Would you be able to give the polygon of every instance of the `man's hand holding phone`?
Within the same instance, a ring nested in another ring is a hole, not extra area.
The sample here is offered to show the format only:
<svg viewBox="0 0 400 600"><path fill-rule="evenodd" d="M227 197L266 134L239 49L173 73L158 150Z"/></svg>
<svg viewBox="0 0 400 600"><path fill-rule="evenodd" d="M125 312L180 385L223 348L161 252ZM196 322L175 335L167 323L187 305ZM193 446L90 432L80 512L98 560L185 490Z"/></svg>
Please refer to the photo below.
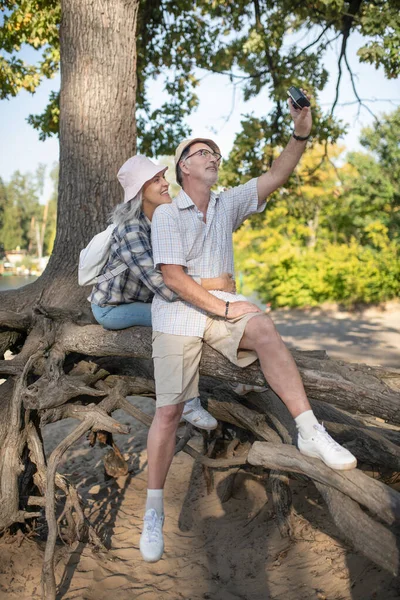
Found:
<svg viewBox="0 0 400 600"><path fill-rule="evenodd" d="M312 117L310 105L310 95L303 89L300 90L292 86L288 91L289 96L288 101L289 108L294 124L294 132L297 136L306 138L310 135L312 126Z"/></svg>

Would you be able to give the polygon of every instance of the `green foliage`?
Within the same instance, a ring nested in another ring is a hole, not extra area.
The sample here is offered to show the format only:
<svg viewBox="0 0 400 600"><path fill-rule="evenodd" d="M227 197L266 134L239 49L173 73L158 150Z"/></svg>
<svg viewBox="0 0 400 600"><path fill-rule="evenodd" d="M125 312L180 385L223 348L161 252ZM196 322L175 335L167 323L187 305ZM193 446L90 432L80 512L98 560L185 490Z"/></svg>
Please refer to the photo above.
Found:
<svg viewBox="0 0 400 600"><path fill-rule="evenodd" d="M59 104L59 92L51 92L50 94L49 101L43 113L36 115L29 115L27 120L33 127L35 129L39 131L39 139L43 141L52 136L58 134L59 126L60 109Z"/></svg>
<svg viewBox="0 0 400 600"><path fill-rule="evenodd" d="M377 303L400 295L400 254L397 244L389 239L385 228L379 222L370 224L367 233L380 247L362 246L354 239L348 244L336 244L328 243L318 248L306 249L289 245L281 249L269 266L267 277L262 277L257 290L263 301L270 301L273 306L315 306L327 301L335 301L349 307L357 303Z"/></svg>
<svg viewBox="0 0 400 600"><path fill-rule="evenodd" d="M49 256L52 252L56 235L57 213L58 180L59 174L59 166L57 163L53 168L50 174L50 177L53 183L53 192L48 204L48 208L46 220L43 229L44 229L43 244L43 256Z"/></svg>
<svg viewBox="0 0 400 600"><path fill-rule="evenodd" d="M7 196L6 187L1 177L0 178L0 222L1 224L4 212L4 211L7 200Z"/></svg>
<svg viewBox="0 0 400 600"><path fill-rule="evenodd" d="M0 0L0 10L4 13L2 25L0 29L0 48L7 54L0 57L0 98L15 96L22 88L33 93L44 77L52 77L59 70L59 36L58 31L61 9L58 0L22 0L16 1ZM18 53L24 43L42 52L37 64L33 65L28 65L18 57Z"/></svg>
<svg viewBox="0 0 400 600"><path fill-rule="evenodd" d="M39 195L43 190L45 171L43 165L39 165L35 174L15 172L8 183L0 182L0 245L6 250L13 250L19 247L26 250L33 255L38 255L38 236L42 238L40 242L43 246L45 254L51 252L56 230L56 192L54 193L47 207L39 203ZM55 184L57 180L57 172L53 170L52 177Z"/></svg>
<svg viewBox="0 0 400 600"><path fill-rule="evenodd" d="M348 163L353 167L343 179L346 191L346 216L343 220L343 227L346 233L346 237L353 236L365 244L365 229L371 223L377 220L389 228L391 236L395 233L396 225L395 196L394 191L395 181L384 172L382 165L375 160L373 156L366 154L353 152L348 154Z"/></svg>
<svg viewBox="0 0 400 600"><path fill-rule="evenodd" d="M28 248L32 241L31 220L39 217L40 207L38 200L38 183L36 178L28 174L22 174L17 170L12 176L10 181L7 186L7 202L1 232L1 236L6 250L11 250L18 246L22 248Z"/></svg>
<svg viewBox="0 0 400 600"><path fill-rule="evenodd" d="M361 62L366 62L375 65L376 68L383 65L387 78L397 78L400 73L399 53L400 49L400 3L396 1L379 0L375 2L363 2L361 8L359 20L359 30L363 35L372 36L375 38L359 49L358 52Z"/></svg>
<svg viewBox="0 0 400 600"><path fill-rule="evenodd" d="M361 138L362 144L375 154L350 153L342 167L335 167L333 160L340 158L342 149L336 146L331 149L330 160L320 164L324 149L316 145L306 153L294 176L286 185L275 193L266 211L247 222L235 234L236 266L244 276L245 292L256 291L264 302L271 302L273 306L314 306L326 301L336 301L348 306L362 302L380 302L400 295L400 240L398 192L400 122L398 110L390 115L385 115L374 130L364 128Z"/></svg>
<svg viewBox="0 0 400 600"><path fill-rule="evenodd" d="M24 232L22 226L21 212L15 204L11 203L7 205L2 218L2 226L0 230L0 242L5 250L12 250L18 247L24 247L26 240L24 240Z"/></svg>
<svg viewBox="0 0 400 600"><path fill-rule="evenodd" d="M371 222L379 219L388 229L389 238L399 238L400 228L400 107L390 114L384 114L374 128L369 127L363 129L360 140L361 144L370 152L369 154L353 153L349 154L348 160L357 173L357 177L348 176L344 182L348 190L349 212L352 218L353 235L357 235L356 230L361 230Z"/></svg>
<svg viewBox="0 0 400 600"><path fill-rule="evenodd" d="M141 0L137 28L137 116L139 151L149 155L169 154L178 141L190 133L184 119L197 107L196 89L200 71L227 73L231 81L241 85L245 101L263 93L273 102L273 109L257 120L252 114L245 116L230 159L234 172L234 160L239 159L239 178L248 166L257 169L248 150L256 148L257 159L272 158L268 146L280 146L286 141L290 125L286 108L286 90L289 85L304 85L317 96L327 82L328 74L323 65L325 51L334 38L342 38L344 54L348 38L356 30L366 41L358 52L361 61L384 67L387 77L396 77L400 67L399 49L400 23L398 0L382 0L355 2L340 0L317 0L294 3L289 0L267 0L227 2L223 0L156 0L151 2ZM44 77L52 77L59 69L59 46L58 31L61 14L59 0L0 0L0 9L4 14L0 33L0 98L16 95L21 88L33 92ZM41 140L58 132L59 116L59 96L53 92L46 110L40 115L30 115L29 122L40 131ZM344 130L344 124L316 107L315 111L315 130L319 141L335 142ZM152 108L148 95L148 80L165 77L165 97L160 107ZM36 64L25 64L18 55L23 43L39 51ZM300 40L306 31L316 32L314 40L304 46Z"/></svg>
<svg viewBox="0 0 400 600"><path fill-rule="evenodd" d="M368 127L363 130L360 141L362 145L376 156L384 176L390 179L393 185L393 202L396 207L400 207L400 144L399 140L400 126L400 108L389 114L385 114L375 126L374 128Z"/></svg>

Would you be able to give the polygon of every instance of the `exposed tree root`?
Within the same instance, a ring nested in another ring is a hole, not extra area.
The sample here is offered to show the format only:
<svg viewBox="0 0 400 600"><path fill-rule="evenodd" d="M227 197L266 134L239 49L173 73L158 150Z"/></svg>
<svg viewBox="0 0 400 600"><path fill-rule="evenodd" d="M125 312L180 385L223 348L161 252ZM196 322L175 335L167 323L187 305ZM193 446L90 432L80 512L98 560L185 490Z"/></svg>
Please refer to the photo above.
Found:
<svg viewBox="0 0 400 600"><path fill-rule="evenodd" d="M12 360L0 361L0 375L9 377L0 389L0 529L5 530L16 523L27 523L45 510L48 532L42 576L43 598L55 600L54 554L58 535L67 544L87 538L101 550L107 551L86 517L77 491L57 471L60 461L70 447L88 432L91 446L98 442L111 448L104 458L106 473L114 478L127 473L127 463L113 440L113 433L127 433L129 429L111 417L119 408L149 428L153 419L131 404L126 396L139 395L154 398L154 382L149 369L139 361L151 357L150 331L139 327L118 331L106 331L97 325L76 325L82 315L37 306L31 315L0 311L0 349L3 353L26 336L22 349ZM229 499L238 468L266 468L269 472L269 486L281 536L291 536L293 513L289 477L311 478L323 496L342 537L370 559L392 573L398 574L397 526L400 519L400 495L387 485L358 470L347 472L335 472L319 461L303 457L293 445L295 438L294 424L285 406L271 390L239 398L226 382L238 382L266 385L257 363L243 371L230 364L212 349L205 347L201 364L201 398L208 410L224 425L211 437L205 436L204 455L190 446L194 428L187 426L183 436L177 439L176 452L183 451L201 463L208 489L213 485L213 469L228 470L222 500ZM338 441L347 444L360 461L387 475L400 471L400 429L400 372L332 361L322 352L293 352L315 412ZM46 424L73 417L79 424L53 451L46 460L40 431ZM233 434L222 458L215 453L226 428ZM62 512L56 518L56 488L64 497ZM129 359L129 368L122 369L123 359Z"/></svg>

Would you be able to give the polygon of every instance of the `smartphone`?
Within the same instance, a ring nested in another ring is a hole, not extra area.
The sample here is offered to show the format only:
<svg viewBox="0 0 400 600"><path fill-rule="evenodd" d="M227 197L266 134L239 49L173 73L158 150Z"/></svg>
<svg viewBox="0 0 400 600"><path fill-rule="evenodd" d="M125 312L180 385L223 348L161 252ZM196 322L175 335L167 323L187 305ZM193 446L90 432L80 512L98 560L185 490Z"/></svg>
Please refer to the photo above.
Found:
<svg viewBox="0 0 400 600"><path fill-rule="evenodd" d="M300 110L305 107L309 107L310 103L307 97L302 93L300 89L296 88L295 86L291 86L287 91L288 96L290 97L293 105L296 109L300 109Z"/></svg>

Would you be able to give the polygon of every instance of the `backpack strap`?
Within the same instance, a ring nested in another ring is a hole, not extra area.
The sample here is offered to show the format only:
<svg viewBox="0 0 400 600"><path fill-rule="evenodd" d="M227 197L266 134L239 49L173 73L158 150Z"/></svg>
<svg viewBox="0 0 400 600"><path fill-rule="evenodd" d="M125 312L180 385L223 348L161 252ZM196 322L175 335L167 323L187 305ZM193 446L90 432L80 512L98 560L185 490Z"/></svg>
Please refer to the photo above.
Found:
<svg viewBox="0 0 400 600"><path fill-rule="evenodd" d="M107 281L117 276L129 268L127 264L122 264L117 267L100 276L96 278L96 284L101 283L105 281Z"/></svg>

